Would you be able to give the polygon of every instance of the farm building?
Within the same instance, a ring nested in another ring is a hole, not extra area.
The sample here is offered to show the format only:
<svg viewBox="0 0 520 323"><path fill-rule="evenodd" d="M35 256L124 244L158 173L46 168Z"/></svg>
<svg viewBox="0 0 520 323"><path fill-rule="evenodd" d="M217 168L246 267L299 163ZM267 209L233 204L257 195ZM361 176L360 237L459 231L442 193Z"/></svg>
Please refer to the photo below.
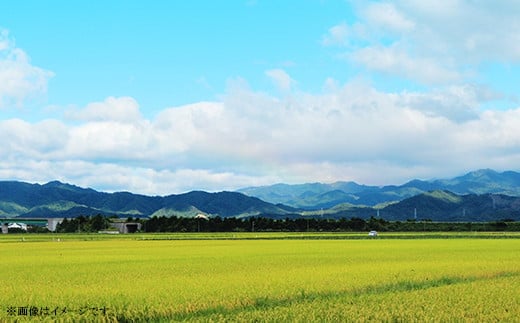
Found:
<svg viewBox="0 0 520 323"><path fill-rule="evenodd" d="M119 232L120 233L134 233L140 230L141 230L142 224L137 222L113 222L111 225L116 228Z"/></svg>
<svg viewBox="0 0 520 323"><path fill-rule="evenodd" d="M12 222L7 224L7 229L19 229L25 231L27 231L27 224L23 223L20 223Z"/></svg>

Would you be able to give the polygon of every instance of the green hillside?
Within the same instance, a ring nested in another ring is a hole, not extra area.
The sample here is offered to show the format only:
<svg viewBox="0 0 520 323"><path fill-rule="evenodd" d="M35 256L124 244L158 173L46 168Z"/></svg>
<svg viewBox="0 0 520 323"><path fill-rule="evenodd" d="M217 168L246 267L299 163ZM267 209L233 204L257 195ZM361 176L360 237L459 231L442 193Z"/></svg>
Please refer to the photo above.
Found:
<svg viewBox="0 0 520 323"><path fill-rule="evenodd" d="M278 196L279 201L290 197L289 203L300 207L277 204L237 192L226 192L210 193L202 191L194 191L182 194L163 196L146 196L128 192L106 193L55 181L43 185L9 181L0 182L0 217L6 218L19 217L37 218L90 216L100 214L108 216L127 217L145 217L160 216L193 217L200 213L213 217L227 218L266 217L274 219L297 218L360 218L365 219L378 216L387 220L478 221L520 220L520 197L513 195L520 178L519 174L514 172L499 173L489 170L482 170L449 180L426 181L414 180L400 186L370 187L349 182L329 184L314 183L293 186L279 183L270 194ZM248 190L250 192L269 192L269 187ZM444 187L457 188L457 192Z"/></svg>
<svg viewBox="0 0 520 323"><path fill-rule="evenodd" d="M210 216L232 217L245 216L252 216L262 214L272 214L280 216L292 212L291 208L276 205L235 192L225 192L211 193L196 191L183 194L160 197L151 197L127 192L107 193L100 192L54 181L43 185L8 181L0 182L0 216L5 218L12 217L75 217L81 215L89 216L99 214L123 217L148 217L156 215L165 216L193 216L199 213L204 213Z"/></svg>
<svg viewBox="0 0 520 323"><path fill-rule="evenodd" d="M514 196L520 196L520 173L509 171L501 173L488 169L474 171L456 178L425 181L416 179L401 185L391 185L382 187L361 185L354 182L338 182L330 184L315 183L291 185L287 184L278 184L270 186L252 187L238 190L247 195L257 197L271 203L280 203L298 208L312 209L329 208L339 204L348 203L363 206L374 206L381 204L394 203L429 191L442 190L453 192L460 195L471 194L485 194L490 193Z"/></svg>

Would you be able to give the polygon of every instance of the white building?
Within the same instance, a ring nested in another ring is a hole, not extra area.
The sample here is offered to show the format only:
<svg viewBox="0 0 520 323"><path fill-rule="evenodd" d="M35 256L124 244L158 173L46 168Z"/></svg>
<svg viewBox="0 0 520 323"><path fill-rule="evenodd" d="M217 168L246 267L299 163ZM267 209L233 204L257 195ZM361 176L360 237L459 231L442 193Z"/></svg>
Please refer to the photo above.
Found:
<svg viewBox="0 0 520 323"><path fill-rule="evenodd" d="M11 229L20 229L26 231L27 231L27 224L23 223L16 223L12 222L14 223L9 223L7 226L8 230Z"/></svg>

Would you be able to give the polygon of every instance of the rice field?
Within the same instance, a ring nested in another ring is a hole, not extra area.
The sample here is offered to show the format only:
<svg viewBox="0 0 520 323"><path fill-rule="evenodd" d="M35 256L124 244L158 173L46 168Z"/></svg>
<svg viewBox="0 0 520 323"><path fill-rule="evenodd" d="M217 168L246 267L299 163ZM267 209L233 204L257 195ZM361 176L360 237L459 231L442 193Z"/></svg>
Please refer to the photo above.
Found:
<svg viewBox="0 0 520 323"><path fill-rule="evenodd" d="M93 235L8 235L0 237L1 255L0 322L21 321L105 322L236 321L250 322L313 321L467 321L471 322L494 321L517 322L520 314L520 236L516 234L490 234L471 237L456 235L394 235L387 239L367 239L366 234L243 234L139 235L107 236Z"/></svg>

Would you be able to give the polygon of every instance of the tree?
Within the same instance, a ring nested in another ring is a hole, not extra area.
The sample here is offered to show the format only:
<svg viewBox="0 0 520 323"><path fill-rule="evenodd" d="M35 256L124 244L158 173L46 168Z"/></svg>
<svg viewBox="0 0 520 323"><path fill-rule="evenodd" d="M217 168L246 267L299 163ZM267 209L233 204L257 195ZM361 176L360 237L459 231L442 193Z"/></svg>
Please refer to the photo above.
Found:
<svg viewBox="0 0 520 323"><path fill-rule="evenodd" d="M108 221L105 217L100 214L90 218L89 220L90 224L90 231L95 232L97 232L108 228Z"/></svg>

